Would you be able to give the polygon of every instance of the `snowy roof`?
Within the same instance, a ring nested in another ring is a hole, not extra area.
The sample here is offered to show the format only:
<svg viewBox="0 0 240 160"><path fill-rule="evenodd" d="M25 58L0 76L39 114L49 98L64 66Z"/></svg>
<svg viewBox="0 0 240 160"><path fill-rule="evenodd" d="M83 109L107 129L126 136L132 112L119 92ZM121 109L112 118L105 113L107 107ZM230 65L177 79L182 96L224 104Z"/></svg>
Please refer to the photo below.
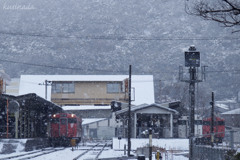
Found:
<svg viewBox="0 0 240 160"><path fill-rule="evenodd" d="M85 125L97 122L108 119L106 118L85 118L87 119L82 119L82 125Z"/></svg>
<svg viewBox="0 0 240 160"><path fill-rule="evenodd" d="M102 109L106 110L109 109L110 111L111 107L110 105L104 106L100 106L86 105L81 105L79 106L62 106L62 109L65 110L95 110Z"/></svg>
<svg viewBox="0 0 240 160"><path fill-rule="evenodd" d="M239 108L237 109L236 109L222 113L224 115L236 114L240 114L240 108Z"/></svg>
<svg viewBox="0 0 240 160"><path fill-rule="evenodd" d="M41 97L45 98L45 85L40 85L46 82L45 81L45 80L52 81L81 81L85 82L87 81L91 82L112 81L122 81L130 76L126 75L21 75L20 79L19 94L19 95L31 93L35 93ZM151 75L132 75L132 88L135 88L135 101L132 102L132 104L137 105L145 103L150 103L148 104L154 103L154 91L153 76ZM47 99L50 100L51 98L51 86L47 86Z"/></svg>
<svg viewBox="0 0 240 160"><path fill-rule="evenodd" d="M216 104L216 108L217 107L227 110L229 109L228 105L224 104Z"/></svg>
<svg viewBox="0 0 240 160"><path fill-rule="evenodd" d="M215 102L218 103L227 104L232 103L236 103L236 100L234 99L225 99L227 100L217 101Z"/></svg>
<svg viewBox="0 0 240 160"><path fill-rule="evenodd" d="M164 106L160 104L153 103L153 104L148 105L150 104L142 104L137 106L133 106L131 107L131 111L135 111L150 107L152 107L152 106L160 108L174 113L177 114L179 113L175 110ZM116 115L123 113L128 112L128 108L124 108L126 109L123 109L119 111L116 112Z"/></svg>

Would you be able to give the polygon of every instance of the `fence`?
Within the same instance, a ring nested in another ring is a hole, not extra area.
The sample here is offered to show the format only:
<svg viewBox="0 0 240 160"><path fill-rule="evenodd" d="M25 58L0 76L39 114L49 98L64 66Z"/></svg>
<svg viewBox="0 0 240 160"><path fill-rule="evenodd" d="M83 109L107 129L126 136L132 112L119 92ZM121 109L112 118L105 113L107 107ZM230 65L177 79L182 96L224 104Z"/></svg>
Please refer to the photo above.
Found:
<svg viewBox="0 0 240 160"><path fill-rule="evenodd" d="M193 154L194 160L226 160L227 156L228 156L228 152L232 150L225 148L227 149L221 148L211 148L211 146L206 146L194 145L193 148Z"/></svg>
<svg viewBox="0 0 240 160"><path fill-rule="evenodd" d="M240 148L240 143L239 139L240 133L239 131L230 130L232 131L225 131L225 135L223 141L220 143L214 143L212 147L210 144L212 143L200 144L201 145L194 144L193 147L193 154L194 160L236 160L233 158L236 153L237 149Z"/></svg>

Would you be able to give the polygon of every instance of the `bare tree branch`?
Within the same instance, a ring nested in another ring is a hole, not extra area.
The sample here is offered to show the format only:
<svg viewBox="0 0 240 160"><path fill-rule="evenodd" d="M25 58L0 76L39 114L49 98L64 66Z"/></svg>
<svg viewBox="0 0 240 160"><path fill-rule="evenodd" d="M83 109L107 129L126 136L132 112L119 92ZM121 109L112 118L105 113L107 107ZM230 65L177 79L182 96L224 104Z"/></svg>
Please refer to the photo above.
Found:
<svg viewBox="0 0 240 160"><path fill-rule="evenodd" d="M217 0L213 1L205 0L198 0L198 1L194 3L193 1L189 2L189 0L186 4L186 5L185 9L188 14L198 16L203 18L207 20L212 20L224 25L226 27L240 27L240 0ZM239 30L235 31L233 32L239 32Z"/></svg>

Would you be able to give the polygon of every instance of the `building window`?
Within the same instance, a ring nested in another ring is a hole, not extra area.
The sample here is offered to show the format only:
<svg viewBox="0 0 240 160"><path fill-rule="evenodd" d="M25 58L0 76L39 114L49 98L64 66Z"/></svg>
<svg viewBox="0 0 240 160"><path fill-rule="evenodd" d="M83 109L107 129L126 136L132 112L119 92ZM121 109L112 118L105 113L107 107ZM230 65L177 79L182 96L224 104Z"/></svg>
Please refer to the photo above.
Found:
<svg viewBox="0 0 240 160"><path fill-rule="evenodd" d="M74 93L75 91L74 82L53 82L52 85L52 93Z"/></svg>
<svg viewBox="0 0 240 160"><path fill-rule="evenodd" d="M117 93L121 92L121 83L108 83L107 86L107 93Z"/></svg>

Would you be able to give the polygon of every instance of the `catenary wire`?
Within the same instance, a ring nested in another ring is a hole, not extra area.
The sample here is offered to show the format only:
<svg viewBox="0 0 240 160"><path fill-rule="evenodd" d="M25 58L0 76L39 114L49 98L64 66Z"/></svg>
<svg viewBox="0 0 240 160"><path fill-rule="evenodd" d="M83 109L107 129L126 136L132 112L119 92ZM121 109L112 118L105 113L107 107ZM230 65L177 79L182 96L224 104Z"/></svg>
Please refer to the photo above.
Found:
<svg viewBox="0 0 240 160"><path fill-rule="evenodd" d="M38 67L44 67L48 68L61 69L73 70L84 71L96 71L101 72L122 73L128 73L128 70L105 70L91 69L93 70L89 69L85 69L74 67L69 67L55 66L49 65L37 64L22 62L17 61L7 60L0 59L1 62L14 63L18 64L27 65ZM177 72L153 72L156 73L179 73ZM152 72L143 72L146 73L154 73Z"/></svg>
<svg viewBox="0 0 240 160"><path fill-rule="evenodd" d="M40 64L36 64L23 62L19 62L10 60L6 60L0 59L0 61L4 62L20 64L33 66L38 67L42 67L58 69L76 70L83 71L92 71L105 72L124 73L128 73L128 70L105 70L91 69L93 70L89 69L85 69L74 67L68 67L56 66ZM207 73L236 73L240 72L240 70L236 69L234 70L211 70L205 72ZM169 72L165 71L166 72L162 71L146 72L145 70L144 73L148 73L149 75L149 73L153 74L154 73L164 73L177 74L180 72L176 71Z"/></svg>
<svg viewBox="0 0 240 160"><path fill-rule="evenodd" d="M84 35L86 36L80 35L82 36L76 35L51 35L47 34L31 33L24 33L12 32L8 32L0 31L1 36L2 35L19 36L32 37L51 38L62 38L73 39L92 40L115 40L120 41L124 40L137 41L165 41L184 40L198 40L202 41L209 40L239 40L240 38L240 37L156 37L138 36L133 36L115 35Z"/></svg>

